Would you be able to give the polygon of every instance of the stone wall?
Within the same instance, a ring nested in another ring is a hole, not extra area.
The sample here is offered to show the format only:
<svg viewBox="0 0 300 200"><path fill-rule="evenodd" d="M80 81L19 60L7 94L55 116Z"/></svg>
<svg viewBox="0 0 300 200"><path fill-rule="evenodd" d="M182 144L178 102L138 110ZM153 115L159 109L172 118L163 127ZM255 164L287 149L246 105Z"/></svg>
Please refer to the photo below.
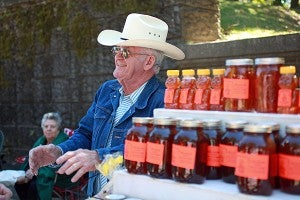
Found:
<svg viewBox="0 0 300 200"><path fill-rule="evenodd" d="M100 30L107 29L122 30L126 16L130 13L134 12L150 14L166 21L169 26L168 42L178 45L194 42L214 41L219 38L219 12L217 0L200 1L194 0L185 1L179 0L151 0L147 1L135 0L82 0L78 1L62 0L31 1L27 0L12 0L0 2L0 93L0 128L4 133L5 137L4 150L6 154L5 158L10 162L17 156L27 153L33 143L41 134L40 121L44 112L57 111L63 115L63 127L76 128L78 122L85 113L91 102L98 87L105 81L112 78L112 73L114 66L110 48L101 46L97 43L96 39ZM162 69L162 74L169 68L178 68L178 64L170 59L165 59ZM164 82L164 73L159 76Z"/></svg>

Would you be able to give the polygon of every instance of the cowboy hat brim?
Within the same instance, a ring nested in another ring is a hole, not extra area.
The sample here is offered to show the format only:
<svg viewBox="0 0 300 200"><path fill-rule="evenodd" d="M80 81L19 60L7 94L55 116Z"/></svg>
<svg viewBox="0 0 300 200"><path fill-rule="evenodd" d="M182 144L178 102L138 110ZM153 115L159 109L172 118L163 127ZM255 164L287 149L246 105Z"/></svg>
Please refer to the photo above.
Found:
<svg viewBox="0 0 300 200"><path fill-rule="evenodd" d="M141 47L150 48L161 51L167 56L174 59L179 60L181 60L185 58L185 54L178 48L177 47L166 42L153 40L137 39L130 39L126 40L121 38L122 33L114 30L103 30L98 36L97 41L101 44L107 46L136 46Z"/></svg>

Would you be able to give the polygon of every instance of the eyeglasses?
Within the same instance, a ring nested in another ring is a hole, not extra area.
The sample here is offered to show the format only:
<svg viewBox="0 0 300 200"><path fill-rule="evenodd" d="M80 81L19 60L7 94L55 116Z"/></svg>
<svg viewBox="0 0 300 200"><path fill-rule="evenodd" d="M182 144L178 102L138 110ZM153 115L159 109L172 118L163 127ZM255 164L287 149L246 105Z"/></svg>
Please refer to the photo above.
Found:
<svg viewBox="0 0 300 200"><path fill-rule="evenodd" d="M150 54L136 53L131 53L128 49L121 47L113 47L111 51L112 52L114 56L119 53L121 53L121 55L122 55L124 59L128 59L130 55L148 55Z"/></svg>

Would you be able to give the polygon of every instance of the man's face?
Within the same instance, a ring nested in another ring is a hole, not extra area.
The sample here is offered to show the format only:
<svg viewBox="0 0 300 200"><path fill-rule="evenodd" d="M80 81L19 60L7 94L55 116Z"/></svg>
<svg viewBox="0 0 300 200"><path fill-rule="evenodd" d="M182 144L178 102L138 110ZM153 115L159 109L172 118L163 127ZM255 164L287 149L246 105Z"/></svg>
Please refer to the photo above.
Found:
<svg viewBox="0 0 300 200"><path fill-rule="evenodd" d="M144 65L145 65L150 54L148 52L147 54L147 49L139 47L118 47L115 51L115 69L113 73L114 77L118 79L120 81L118 82L134 81L134 80L143 78L144 69Z"/></svg>

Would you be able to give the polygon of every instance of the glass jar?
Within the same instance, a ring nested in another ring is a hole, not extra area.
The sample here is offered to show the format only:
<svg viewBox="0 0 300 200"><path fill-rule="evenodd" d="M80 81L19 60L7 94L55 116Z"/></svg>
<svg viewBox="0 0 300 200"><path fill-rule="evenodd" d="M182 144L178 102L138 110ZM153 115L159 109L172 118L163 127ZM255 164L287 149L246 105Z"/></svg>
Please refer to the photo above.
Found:
<svg viewBox="0 0 300 200"><path fill-rule="evenodd" d="M180 85L179 70L167 70L167 78L165 84L166 87L164 99L164 107L168 109L178 109L179 107L179 103Z"/></svg>
<svg viewBox="0 0 300 200"><path fill-rule="evenodd" d="M125 141L124 152L124 163L125 167L129 173L138 174L147 174L146 152L149 135L153 128L153 118L149 117L133 117L132 120L133 124L131 128L128 130Z"/></svg>
<svg viewBox="0 0 300 200"><path fill-rule="evenodd" d="M213 69L212 72L211 86L210 101L210 110L219 111L224 111L224 104L223 85L225 69Z"/></svg>
<svg viewBox="0 0 300 200"><path fill-rule="evenodd" d="M172 147L172 171L173 179L180 182L191 183L195 183L200 184L204 182L206 175L204 170L199 170L205 168L205 162L202 162L206 157L205 151L200 151L204 148L201 146L205 143L207 147L207 139L203 135L199 137L200 134L202 134L201 128L202 126L202 122L198 120L182 120L179 124L179 132L175 136L174 141Z"/></svg>
<svg viewBox="0 0 300 200"><path fill-rule="evenodd" d="M251 111L253 107L252 103L254 98L253 95L253 86L254 76L253 59L230 59L226 60L226 69L224 79L224 107L225 111Z"/></svg>
<svg viewBox="0 0 300 200"><path fill-rule="evenodd" d="M268 196L272 194L272 189L275 183L275 176L270 173L273 166L272 159L274 154L276 154L275 149L276 151L275 143L270 136L270 129L266 127L256 124L250 124L245 126L244 130L244 134L241 140L238 145L238 150L236 162L236 168L235 173L237 180L237 184L240 192L250 194L259 195L263 195Z"/></svg>
<svg viewBox="0 0 300 200"><path fill-rule="evenodd" d="M278 83L279 90L278 91L277 113L286 114L297 114L298 110L297 109L297 93L296 89L298 84L298 80L295 73L296 73L296 67L294 66L283 66L281 67L280 68L280 75Z"/></svg>
<svg viewBox="0 0 300 200"><path fill-rule="evenodd" d="M222 124L221 120L215 119L204 119L203 122L203 133L208 139L209 143L207 147L206 172L207 170L207 179L211 180L216 179L221 179L222 175L221 170L220 158L219 145L220 144L223 133L223 132L221 128Z"/></svg>
<svg viewBox="0 0 300 200"><path fill-rule="evenodd" d="M284 59L282 58L275 57L273 58L256 58L255 61L256 68L255 87L255 111L265 113L277 113L278 88L279 73L279 69L284 63Z"/></svg>
<svg viewBox="0 0 300 200"><path fill-rule="evenodd" d="M172 177L171 164L172 146L175 134L177 133L176 129L177 121L176 119L166 118L154 118L154 129L150 132L149 139L147 145L147 155L146 157L148 173L151 176L156 178L169 179Z"/></svg>
<svg viewBox="0 0 300 200"><path fill-rule="evenodd" d="M193 110L194 108L194 101L196 86L195 71L192 69L188 69L186 70L182 70L182 76L180 88L179 109L184 109Z"/></svg>
<svg viewBox="0 0 300 200"><path fill-rule="evenodd" d="M233 183L233 185L236 181L236 178L234 173L235 171L236 161L236 157L238 150L238 144L239 142L243 136L243 128L247 123L248 122L240 120L236 120L238 121L229 121L225 123L226 130L221 140L220 149L221 166L222 176L222 180L227 183Z"/></svg>
<svg viewBox="0 0 300 200"><path fill-rule="evenodd" d="M291 124L286 126L286 135L282 142L281 142L279 150L279 169L280 185L281 191L292 194L300 194L300 172L299 168L300 164L300 124Z"/></svg>
<svg viewBox="0 0 300 200"><path fill-rule="evenodd" d="M194 102L194 109L197 110L209 110L209 106L210 90L211 81L210 74L210 70L208 69L198 69L197 71L196 88Z"/></svg>

